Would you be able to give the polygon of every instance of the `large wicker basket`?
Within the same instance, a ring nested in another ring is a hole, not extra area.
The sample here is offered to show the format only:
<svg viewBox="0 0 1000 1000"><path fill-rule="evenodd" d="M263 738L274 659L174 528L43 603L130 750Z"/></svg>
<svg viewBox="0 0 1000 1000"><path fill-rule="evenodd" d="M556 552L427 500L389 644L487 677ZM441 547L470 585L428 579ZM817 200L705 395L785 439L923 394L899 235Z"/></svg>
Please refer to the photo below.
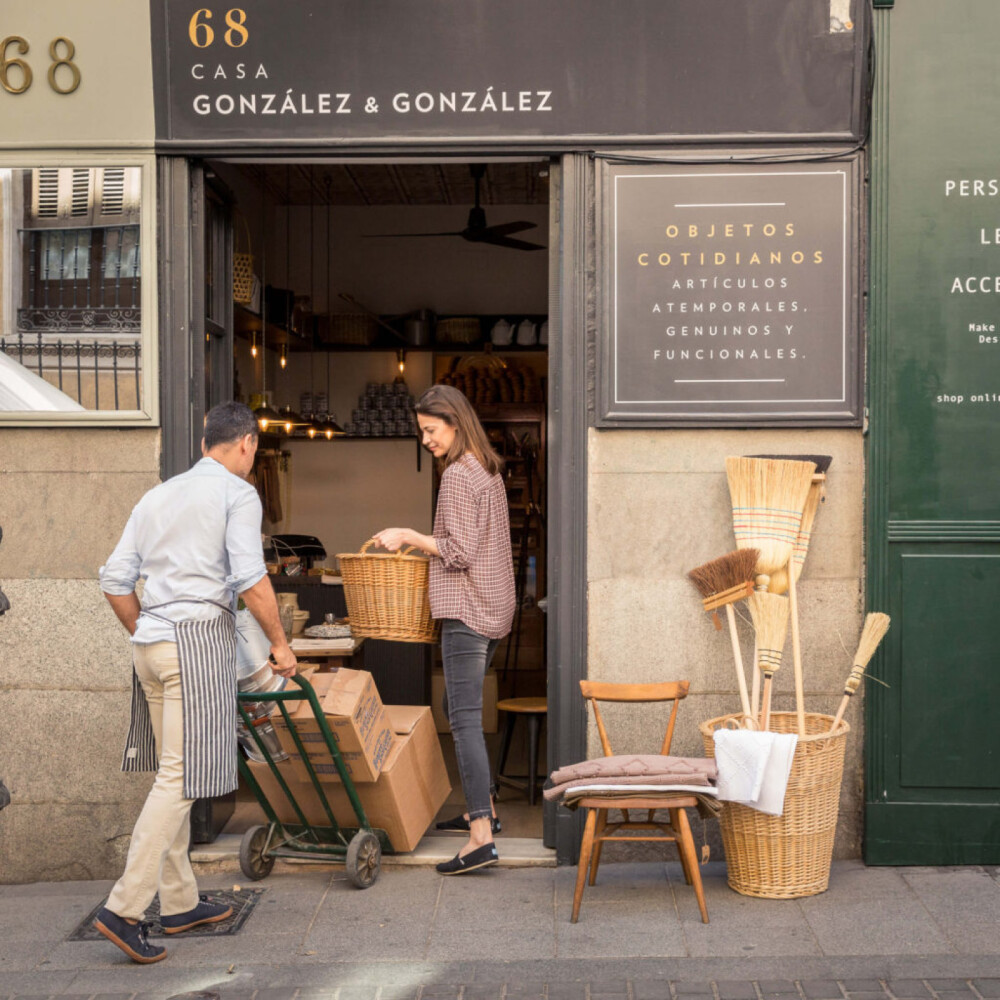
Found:
<svg viewBox="0 0 1000 1000"><path fill-rule="evenodd" d="M737 803L724 802L720 821L730 887L743 895L776 899L789 899L819 894L827 889L838 814L848 724L842 721L833 735L828 735L834 717L815 713L805 713L806 736L798 739L786 792L783 815L771 816ZM742 716L730 714L703 722L700 727L707 756L714 757L713 731ZM786 733L797 732L796 712L771 713L771 731Z"/></svg>
<svg viewBox="0 0 1000 1000"><path fill-rule="evenodd" d="M410 547L393 554L367 552L372 543L369 539L358 553L344 553L338 554L352 636L407 642L430 643L436 641L438 633L437 622L431 618L428 595L428 558L408 554L414 550Z"/></svg>

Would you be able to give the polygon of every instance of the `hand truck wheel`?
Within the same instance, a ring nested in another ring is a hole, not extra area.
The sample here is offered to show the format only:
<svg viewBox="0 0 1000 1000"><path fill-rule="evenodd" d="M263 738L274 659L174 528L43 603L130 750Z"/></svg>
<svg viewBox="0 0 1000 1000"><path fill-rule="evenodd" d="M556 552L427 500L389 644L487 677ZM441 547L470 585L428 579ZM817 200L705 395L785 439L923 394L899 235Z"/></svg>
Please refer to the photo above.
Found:
<svg viewBox="0 0 1000 1000"><path fill-rule="evenodd" d="M275 860L273 855L269 856L264 853L269 837L269 826L263 825L257 825L247 830L242 837L239 854L240 869L246 877L255 881L262 879L268 875L273 868Z"/></svg>
<svg viewBox="0 0 1000 1000"><path fill-rule="evenodd" d="M381 845L376 835L366 830L359 830L349 842L346 857L346 870L348 878L354 886L360 889L369 888L378 879L381 862Z"/></svg>

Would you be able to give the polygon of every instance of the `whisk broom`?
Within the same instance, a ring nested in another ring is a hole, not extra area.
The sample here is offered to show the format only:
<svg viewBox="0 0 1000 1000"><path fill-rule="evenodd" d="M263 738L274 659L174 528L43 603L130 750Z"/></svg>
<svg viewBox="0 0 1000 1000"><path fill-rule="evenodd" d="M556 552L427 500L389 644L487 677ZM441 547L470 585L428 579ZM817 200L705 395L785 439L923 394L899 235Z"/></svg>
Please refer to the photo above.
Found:
<svg viewBox="0 0 1000 1000"><path fill-rule="evenodd" d="M850 700L859 687L862 677L871 658L888 629L890 624L890 617L883 613L874 612L867 615L854 659L854 663L845 685L844 694L830 730L831 734L837 729L844 715Z"/></svg>
<svg viewBox="0 0 1000 1000"><path fill-rule="evenodd" d="M722 629L718 619L717 608L724 606L726 611L742 709L745 717L753 718L737 631L733 605L736 601L748 597L752 591L752 581L759 554L757 549L738 549L694 569L687 574L702 596L704 609L712 612L717 629Z"/></svg>
<svg viewBox="0 0 1000 1000"><path fill-rule="evenodd" d="M789 610L788 598L760 591L755 591L748 599L748 606L756 634L756 651L757 665L763 675L762 711L761 728L765 731L769 729L771 705L773 676L780 666L787 630Z"/></svg>
<svg viewBox="0 0 1000 1000"><path fill-rule="evenodd" d="M738 548L758 548L761 552L756 569L758 574L769 579L757 582L767 584L772 575L787 567L792 560L816 466L814 461L749 457L739 458L731 457L726 460L727 475L732 502L734 529ZM793 635L793 657L798 731L800 736L805 736L804 689L797 621L797 595L790 593L794 618Z"/></svg>

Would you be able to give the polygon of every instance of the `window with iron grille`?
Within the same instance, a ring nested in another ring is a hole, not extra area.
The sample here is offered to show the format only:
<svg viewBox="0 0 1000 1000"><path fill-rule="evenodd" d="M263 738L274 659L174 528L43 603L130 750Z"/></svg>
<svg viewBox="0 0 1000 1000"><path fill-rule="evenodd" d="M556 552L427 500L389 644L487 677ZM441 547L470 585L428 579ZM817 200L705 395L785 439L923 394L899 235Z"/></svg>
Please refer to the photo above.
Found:
<svg viewBox="0 0 1000 1000"><path fill-rule="evenodd" d="M142 368L142 298L141 167L53 166L0 170L0 280L4 294L0 315L0 411L142 411L144 407Z"/></svg>

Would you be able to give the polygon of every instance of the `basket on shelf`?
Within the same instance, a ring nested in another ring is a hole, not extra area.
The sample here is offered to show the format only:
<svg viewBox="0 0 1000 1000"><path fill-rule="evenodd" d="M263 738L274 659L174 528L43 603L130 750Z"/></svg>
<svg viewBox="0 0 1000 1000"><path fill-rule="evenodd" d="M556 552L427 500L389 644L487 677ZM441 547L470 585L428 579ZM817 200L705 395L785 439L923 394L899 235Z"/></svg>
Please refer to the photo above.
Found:
<svg viewBox="0 0 1000 1000"><path fill-rule="evenodd" d="M798 737L781 816L771 816L735 802L724 802L720 823L727 864L728 886L747 896L787 900L821 893L827 889L836 830L848 724L843 721L831 735L832 715L805 713L806 735ZM714 757L713 731L742 716L738 714L709 719L700 725L707 757ZM797 730L796 712L775 712L771 714L771 731L794 734Z"/></svg>
<svg viewBox="0 0 1000 1000"><path fill-rule="evenodd" d="M457 317L453 318L438 319L435 328L435 338L438 343L447 344L471 344L478 343L482 338L480 320L475 317Z"/></svg>
<svg viewBox="0 0 1000 1000"><path fill-rule="evenodd" d="M374 343L378 330L378 325L374 318L365 314L341 313L315 317L316 334L319 340L324 343L364 346L369 346Z"/></svg>
<svg viewBox="0 0 1000 1000"><path fill-rule="evenodd" d="M338 555L352 634L357 638L372 638L404 642L434 643L438 635L438 623L431 618L428 594L428 558L411 555L412 546L393 554L367 552L372 543L369 539L358 553L342 553Z"/></svg>
<svg viewBox="0 0 1000 1000"><path fill-rule="evenodd" d="M240 214L246 241L246 250L241 250L239 246L239 229L234 237L234 243L232 259L232 271L233 297L234 301L242 305L248 305L252 302L253 282L253 258L249 227L245 219Z"/></svg>

